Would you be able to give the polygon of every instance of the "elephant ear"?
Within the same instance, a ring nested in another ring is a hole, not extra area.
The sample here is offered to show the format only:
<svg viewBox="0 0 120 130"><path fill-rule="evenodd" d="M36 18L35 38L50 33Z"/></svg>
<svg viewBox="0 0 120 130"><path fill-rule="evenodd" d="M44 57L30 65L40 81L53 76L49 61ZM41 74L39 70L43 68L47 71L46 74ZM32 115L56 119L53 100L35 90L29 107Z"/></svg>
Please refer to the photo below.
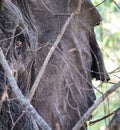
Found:
<svg viewBox="0 0 120 130"><path fill-rule="evenodd" d="M91 74L92 78L96 78L96 80L107 81L110 79L108 73L107 75L107 71L106 71L103 59L103 56L100 49L98 44L97 43L96 38L94 32L94 30L91 34L90 32L89 41L89 42L91 50L92 59Z"/></svg>
<svg viewBox="0 0 120 130"><path fill-rule="evenodd" d="M94 31L94 27L100 23L101 21L102 20L100 15L96 8L95 8L91 2L92 1L86 0L84 0L82 4L82 7L80 17L80 19L81 25L82 23L85 28L89 30L89 39L90 49L92 57L92 59L91 74L92 78L96 78L96 80L107 81L110 79L108 75L105 67L102 53L97 42L96 37Z"/></svg>
<svg viewBox="0 0 120 130"><path fill-rule="evenodd" d="M79 15L77 20L79 19L80 26L84 28L88 34L88 38L90 49L90 50L92 57L91 73L91 77L94 78L96 78L96 80L106 81L109 80L109 77L105 68L104 62L103 59L102 53L97 42L94 31L94 27L99 24L102 20L100 15L96 8L93 5L90 0L83 0L82 2L80 15ZM71 1L69 4L69 10L74 11L77 6L78 2L78 0L75 1L75 2L72 0ZM80 34L79 37L81 37Z"/></svg>
<svg viewBox="0 0 120 130"><path fill-rule="evenodd" d="M96 78L96 80L107 81L110 79L108 75L105 67L102 53L97 42L96 37L94 32L94 28L97 24L98 26L102 20L100 15L96 8L93 5L90 0L84 0L81 7L82 7L81 10L80 19L80 23L89 30L89 39L90 49L92 57L92 59L91 74L92 78Z"/></svg>

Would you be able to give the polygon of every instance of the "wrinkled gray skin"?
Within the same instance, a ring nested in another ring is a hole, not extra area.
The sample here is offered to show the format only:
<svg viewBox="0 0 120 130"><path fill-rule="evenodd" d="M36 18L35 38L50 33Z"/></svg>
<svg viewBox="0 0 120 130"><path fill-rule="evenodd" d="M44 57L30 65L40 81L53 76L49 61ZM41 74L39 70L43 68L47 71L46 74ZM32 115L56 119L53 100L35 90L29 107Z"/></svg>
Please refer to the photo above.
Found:
<svg viewBox="0 0 120 130"><path fill-rule="evenodd" d="M109 78L105 70L104 64L102 59L102 55L97 44L94 32L94 27L100 23L101 19L100 15L94 7L89 0L83 0L81 14L73 18L57 48L51 58L36 92L32 101L33 105L53 130L71 130L72 128L82 116L94 102L95 98L92 82L91 83L92 78L96 78L98 80L108 80ZM75 10L78 4L78 0L43 0L43 2L39 0L32 1L20 0L12 0L13 3L7 0L5 0L4 6L0 15L0 28L1 26L0 35L0 39L7 39L0 42L0 46L1 46L13 72L14 72L17 83L24 95L27 95L43 63L50 48L55 41L59 33L61 28L65 22L69 15L59 15L65 13L69 14ZM10 113L5 111L9 111L9 106L12 114L12 119L16 120L24 109L17 100L11 100L3 103L0 117L1 125L2 129L10 130L13 125L11 120ZM27 112L26 113L15 126L14 130L28 130L37 129L35 124L30 122L34 121ZM3 89L7 83L5 73L1 67L0 78L0 93L3 93ZM15 97L10 88L9 89L9 98L15 98ZM33 51L40 46L42 48L37 51ZM86 126L85 124L81 130L85 130ZM16 44L19 40L23 44ZM10 38L12 36L15 38Z"/></svg>
<svg viewBox="0 0 120 130"><path fill-rule="evenodd" d="M34 43L32 41L29 37L29 33L31 33L34 31L32 27L28 30L27 25L24 20L21 13L20 12L16 6L9 1L6 0L3 4L2 10L0 13L0 46L3 50L4 54L6 57L15 77L18 84L24 94L27 94L32 84L35 77L34 74L34 66L33 68L35 61L35 53L31 50L34 49L37 45L34 39ZM26 111L24 107L20 105L19 101L17 100L15 95L13 94L6 78L6 76L1 66L0 67L0 98L1 98L4 91L5 86L9 87L8 88L8 100L6 100L2 105L2 109L0 113L0 130L9 130L13 127L14 130L32 130L37 129L29 113L25 112L18 122L17 120L24 111ZM15 99L11 100L12 98L15 98ZM34 44L34 48L33 45L33 43Z"/></svg>

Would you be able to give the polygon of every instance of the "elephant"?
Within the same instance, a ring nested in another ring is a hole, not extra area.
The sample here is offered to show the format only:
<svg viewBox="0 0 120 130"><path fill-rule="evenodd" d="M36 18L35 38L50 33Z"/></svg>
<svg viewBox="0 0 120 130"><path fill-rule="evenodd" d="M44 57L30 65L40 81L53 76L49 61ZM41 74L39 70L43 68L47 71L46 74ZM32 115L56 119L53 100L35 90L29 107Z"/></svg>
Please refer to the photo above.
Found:
<svg viewBox="0 0 120 130"><path fill-rule="evenodd" d="M90 0L82 0L80 12L73 17L67 27L62 38L59 43L56 49L53 53L42 77L40 81L31 103L34 107L53 130L71 130L74 126L81 118L86 111L91 107L94 102L96 98L94 91L94 87L92 83L92 79L94 78L97 80L106 81L110 79L106 71L101 51L95 37L94 27L100 24L101 20L101 17L96 8L95 8ZM69 16L76 11L79 1L80 0L34 0L36 1L30 0L29 1L23 0L4 0L1 7L0 16L0 46L2 49L12 71L16 81L24 96L28 96L34 82L43 64L50 49L53 45L61 31L61 29L66 22ZM1 103L0 124L0 130L8 130L12 129L17 130L41 130L37 125L35 121L27 110L20 103L16 96L12 91L3 69L0 65L0 95L1 99L7 87L7 98ZM87 130L87 125L83 123L83 127L79 130ZM92 115L88 118L91 119Z"/></svg>

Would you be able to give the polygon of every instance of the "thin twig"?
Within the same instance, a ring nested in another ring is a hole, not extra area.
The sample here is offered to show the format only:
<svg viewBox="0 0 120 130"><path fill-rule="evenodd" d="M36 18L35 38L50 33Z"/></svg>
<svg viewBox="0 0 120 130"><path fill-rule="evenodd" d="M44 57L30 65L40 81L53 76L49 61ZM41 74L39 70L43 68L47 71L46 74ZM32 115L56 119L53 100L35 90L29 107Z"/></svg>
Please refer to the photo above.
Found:
<svg viewBox="0 0 120 130"><path fill-rule="evenodd" d="M120 87L120 82L117 83L113 86L99 98L88 110L78 122L73 128L72 130L79 130L82 126L82 124L88 120L90 116L93 112L103 101L104 100L117 89Z"/></svg>
<svg viewBox="0 0 120 130"><path fill-rule="evenodd" d="M96 120L92 121L89 122L89 125L93 125L98 122L104 120L104 119L109 117L110 116L111 116L119 110L120 108L117 108L117 109L110 113L105 116L103 116L103 117Z"/></svg>
<svg viewBox="0 0 120 130"><path fill-rule="evenodd" d="M113 2L118 8L119 10L120 8L120 7L115 0L113 0Z"/></svg>
<svg viewBox="0 0 120 130"><path fill-rule="evenodd" d="M43 130L51 130L51 129L48 125L38 113L35 109L30 103L28 99L25 97L24 97L19 88L17 85L17 84L14 78L11 70L8 64L1 48L0 46L0 62L3 68L6 73L9 83L13 91L18 98L21 104L21 105L25 106L26 110L28 110L31 115L32 115L34 119L42 129Z"/></svg>
<svg viewBox="0 0 120 130"><path fill-rule="evenodd" d="M22 113L14 123L14 124L11 129L12 130L13 130L15 126L18 122L24 115L26 112L27 111L23 111Z"/></svg>
<svg viewBox="0 0 120 130"><path fill-rule="evenodd" d="M110 74L118 72L120 72L120 67L118 67L116 68L110 72L108 73Z"/></svg>
<svg viewBox="0 0 120 130"><path fill-rule="evenodd" d="M7 106L8 104L8 111L7 111L9 114L11 121L13 127L14 124L14 120L12 116L12 114L10 108L10 101L8 97L7 102L8 100Z"/></svg>
<svg viewBox="0 0 120 130"><path fill-rule="evenodd" d="M79 2L78 6L75 12L71 13L71 14L67 19L60 32L56 40L48 53L48 55L47 55L45 60L42 66L40 71L39 72L38 76L37 76L35 81L32 87L28 96L29 100L31 101L37 88L40 81L44 73L50 59L53 53L57 47L63 36L65 32L73 17L77 14L79 13L77 12L81 9L78 9L82 7L79 5L79 4L83 3L81 1L83 0L79 0Z"/></svg>
<svg viewBox="0 0 120 130"><path fill-rule="evenodd" d="M103 1L99 3L96 5L94 6L97 7L103 4L103 3L107 2L107 0L103 0Z"/></svg>
<svg viewBox="0 0 120 130"><path fill-rule="evenodd" d="M47 5L42 1L44 0L41 0L41 1L44 6L51 14L56 15Z"/></svg>
<svg viewBox="0 0 120 130"><path fill-rule="evenodd" d="M10 37L0 40L0 45L3 41L4 42L8 40L14 39L15 38L24 32L27 28L26 26L21 32L15 35L13 35ZM14 32L13 31L13 33L14 33Z"/></svg>

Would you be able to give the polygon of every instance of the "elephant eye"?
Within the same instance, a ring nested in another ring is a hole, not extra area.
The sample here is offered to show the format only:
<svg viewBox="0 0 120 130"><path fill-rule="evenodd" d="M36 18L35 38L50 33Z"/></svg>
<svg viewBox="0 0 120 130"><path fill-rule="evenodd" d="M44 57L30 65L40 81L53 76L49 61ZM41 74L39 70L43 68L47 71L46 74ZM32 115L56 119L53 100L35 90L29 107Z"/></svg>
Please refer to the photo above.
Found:
<svg viewBox="0 0 120 130"><path fill-rule="evenodd" d="M17 60L17 57L21 55L22 51L22 47L23 43L21 41L17 41L15 42L15 46L14 55Z"/></svg>
<svg viewBox="0 0 120 130"><path fill-rule="evenodd" d="M20 58L21 55L24 54L24 53L26 49L26 43L25 45L26 41L26 32L22 30L25 29L21 27L17 27L15 32L14 45L14 56L16 59Z"/></svg>
<svg viewBox="0 0 120 130"><path fill-rule="evenodd" d="M18 49L22 44L22 42L20 41L16 41L15 45Z"/></svg>

